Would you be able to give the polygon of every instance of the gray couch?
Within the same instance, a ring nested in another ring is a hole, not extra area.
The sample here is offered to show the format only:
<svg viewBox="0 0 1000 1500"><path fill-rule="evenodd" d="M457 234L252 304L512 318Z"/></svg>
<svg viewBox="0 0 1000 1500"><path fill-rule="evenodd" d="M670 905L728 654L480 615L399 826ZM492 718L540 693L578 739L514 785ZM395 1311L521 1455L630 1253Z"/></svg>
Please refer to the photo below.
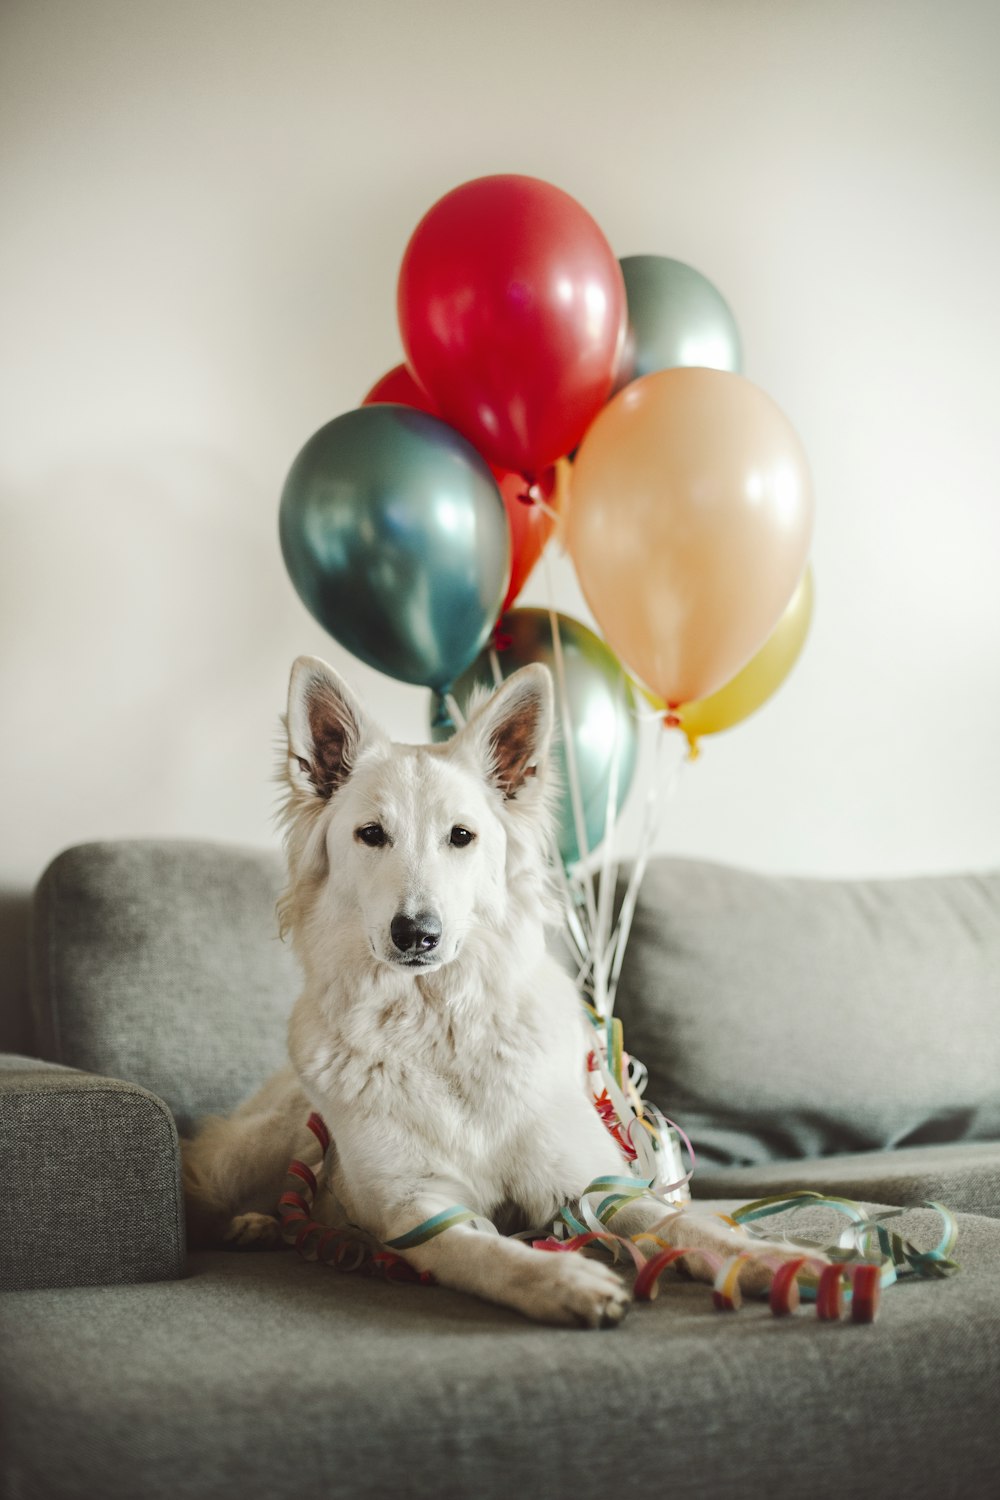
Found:
<svg viewBox="0 0 1000 1500"><path fill-rule="evenodd" d="M648 871L619 999L628 1045L650 1068L649 1094L686 1127L700 1152L695 1194L741 1200L788 1187L817 1186L882 1205L941 1198L959 1214L958 1276L890 1288L875 1327L819 1323L809 1311L778 1321L762 1303L720 1315L703 1287L672 1279L617 1332L583 1334L531 1325L511 1312L438 1288L391 1284L306 1263L292 1252L185 1254L176 1139L202 1112L227 1110L283 1058L284 1018L297 988L292 958L275 936L274 901L281 870L274 854L200 844L146 841L84 845L58 857L35 897L35 1059L5 1058L0 1073L0 1444L5 1494L14 1500L221 1497L602 1497L667 1493L701 1497L974 1497L1000 1494L1000 876L854 882L773 879L701 863L663 860ZM934 1215L922 1209L906 1221L914 1240L936 1239Z"/></svg>

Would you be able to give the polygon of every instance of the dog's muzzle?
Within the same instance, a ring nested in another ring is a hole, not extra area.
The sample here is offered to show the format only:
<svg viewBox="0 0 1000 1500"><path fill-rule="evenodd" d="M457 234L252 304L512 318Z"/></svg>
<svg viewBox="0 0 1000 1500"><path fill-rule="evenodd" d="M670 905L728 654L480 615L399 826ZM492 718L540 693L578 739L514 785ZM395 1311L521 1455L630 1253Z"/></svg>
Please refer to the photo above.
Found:
<svg viewBox="0 0 1000 1500"><path fill-rule="evenodd" d="M442 938L442 924L435 912L421 912L411 917L404 913L397 913L390 923L390 935L398 956L397 962L414 966L421 966L438 962L440 956L435 952Z"/></svg>

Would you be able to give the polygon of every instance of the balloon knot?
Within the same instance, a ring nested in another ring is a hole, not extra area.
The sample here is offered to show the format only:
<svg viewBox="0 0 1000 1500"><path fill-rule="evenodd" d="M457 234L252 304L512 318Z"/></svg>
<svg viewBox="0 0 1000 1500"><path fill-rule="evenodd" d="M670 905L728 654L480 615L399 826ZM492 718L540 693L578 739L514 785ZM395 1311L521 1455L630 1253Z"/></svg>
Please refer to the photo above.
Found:
<svg viewBox="0 0 1000 1500"><path fill-rule="evenodd" d="M529 483L524 490L518 493L517 498L519 502L527 506L531 506L535 505L538 497L534 492L539 487L533 483Z"/></svg>
<svg viewBox="0 0 1000 1500"><path fill-rule="evenodd" d="M432 732L443 735L455 734L456 727L447 705L446 692L440 691L433 694Z"/></svg>
<svg viewBox="0 0 1000 1500"><path fill-rule="evenodd" d="M494 629L493 638L493 647L498 652L502 652L511 648L513 644L513 636L502 630L500 623L498 622Z"/></svg>
<svg viewBox="0 0 1000 1500"><path fill-rule="evenodd" d="M663 722L669 728L682 728L682 719L675 713L669 710L664 716Z"/></svg>

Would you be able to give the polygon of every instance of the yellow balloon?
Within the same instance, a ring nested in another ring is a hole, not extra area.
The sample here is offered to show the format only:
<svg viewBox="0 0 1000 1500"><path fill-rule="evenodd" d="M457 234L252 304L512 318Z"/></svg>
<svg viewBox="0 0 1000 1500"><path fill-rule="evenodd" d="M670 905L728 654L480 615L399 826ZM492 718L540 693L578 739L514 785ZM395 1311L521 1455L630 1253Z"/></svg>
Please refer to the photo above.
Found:
<svg viewBox="0 0 1000 1500"><path fill-rule="evenodd" d="M814 604L814 586L811 567L807 566L798 587L777 626L757 654L724 686L705 698L681 706L675 714L693 749L700 737L727 729L749 717L776 692L790 672L802 650L809 630Z"/></svg>

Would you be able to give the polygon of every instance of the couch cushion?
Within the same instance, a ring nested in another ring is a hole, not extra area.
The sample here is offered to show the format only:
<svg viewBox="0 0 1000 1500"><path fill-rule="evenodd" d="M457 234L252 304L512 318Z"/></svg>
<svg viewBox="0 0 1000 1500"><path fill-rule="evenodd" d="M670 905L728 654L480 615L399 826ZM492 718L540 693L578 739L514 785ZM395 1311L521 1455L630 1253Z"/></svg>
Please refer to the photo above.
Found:
<svg viewBox="0 0 1000 1500"><path fill-rule="evenodd" d="M42 877L36 897L34 997L38 1051L48 1058L87 1071L126 1079L152 1090L170 1105L183 1132L202 1113L228 1111L285 1061L285 1021L298 989L297 970L289 948L279 940L274 909L284 866L278 853L205 843L165 840L137 840L80 845L61 854Z"/></svg>
<svg viewBox="0 0 1000 1500"><path fill-rule="evenodd" d="M695 1173L692 1185L695 1198L739 1195L746 1200L804 1187L861 1200L873 1200L901 1206L934 1199L955 1211L1000 1218L1000 1142L961 1142L942 1145L903 1148L891 1151L850 1154L791 1162L773 1162L740 1167L717 1167Z"/></svg>
<svg viewBox="0 0 1000 1500"><path fill-rule="evenodd" d="M9 1492L55 1500L242 1500L251 1493L292 1500L311 1495L367 1500L565 1496L580 1500L667 1492L731 1500L893 1495L912 1500L993 1495L1000 1456L994 1397L1000 1378L1000 1341L984 1332L1000 1322L1000 1222L969 1217L960 1221L959 1275L945 1281L902 1284L888 1291L875 1327L820 1324L811 1309L779 1322L758 1302L733 1315L714 1313L707 1288L669 1279L656 1302L635 1307L617 1332L560 1331L531 1324L509 1311L439 1288L392 1286L305 1263L293 1254L198 1255L189 1280L120 1290L19 1294L0 1300L0 1408L7 1418L6 1463L17 1480ZM927 1214L908 1226L919 1243L933 1244L938 1229Z"/></svg>
<svg viewBox="0 0 1000 1500"><path fill-rule="evenodd" d="M691 860L652 861L642 887L618 998L627 1045L650 1069L648 1096L688 1131L704 1163L734 1164L926 1143L1000 1138L1000 874L848 881L770 877Z"/></svg>

